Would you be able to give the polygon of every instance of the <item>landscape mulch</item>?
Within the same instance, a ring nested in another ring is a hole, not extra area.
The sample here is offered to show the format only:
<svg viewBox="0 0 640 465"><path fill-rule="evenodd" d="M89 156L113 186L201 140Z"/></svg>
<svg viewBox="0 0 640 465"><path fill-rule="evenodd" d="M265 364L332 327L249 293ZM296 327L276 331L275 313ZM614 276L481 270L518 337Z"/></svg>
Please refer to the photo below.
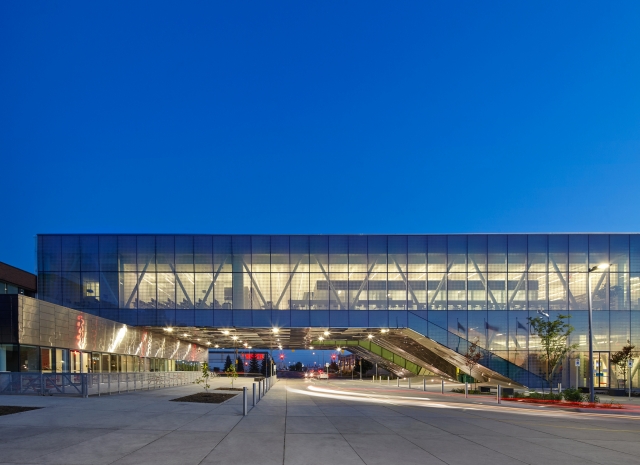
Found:
<svg viewBox="0 0 640 465"><path fill-rule="evenodd" d="M238 391L242 392L244 390L241 388L227 388L221 387L219 388L215 388L215 390L232 391Z"/></svg>
<svg viewBox="0 0 640 465"><path fill-rule="evenodd" d="M9 406L1 406L0 404L0 416L4 415L8 415L32 410L38 409L41 407L31 407Z"/></svg>
<svg viewBox="0 0 640 465"><path fill-rule="evenodd" d="M238 394L205 393L203 392L201 393L193 394L188 396L180 397L182 398L171 399L171 401L180 402L186 402L209 403L221 403L232 398Z"/></svg>

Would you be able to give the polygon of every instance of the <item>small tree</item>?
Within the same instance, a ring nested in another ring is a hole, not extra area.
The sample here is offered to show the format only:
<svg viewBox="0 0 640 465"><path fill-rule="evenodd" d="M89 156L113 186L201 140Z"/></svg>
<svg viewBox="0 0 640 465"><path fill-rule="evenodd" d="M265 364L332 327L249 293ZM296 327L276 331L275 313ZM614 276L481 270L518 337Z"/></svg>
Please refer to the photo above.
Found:
<svg viewBox="0 0 640 465"><path fill-rule="evenodd" d="M232 363L231 359L229 355L227 355L223 370L225 372L231 367Z"/></svg>
<svg viewBox="0 0 640 465"><path fill-rule="evenodd" d="M574 328L566 321L571 315L558 315L555 320L551 321L540 317L528 318L534 334L539 337L542 349L541 359L546 363L546 379L551 389L551 383L556 370L566 355L571 351L578 348L578 344L568 345L568 336L573 332Z"/></svg>
<svg viewBox="0 0 640 465"><path fill-rule="evenodd" d="M330 364L329 369L330 370L334 372L334 373L338 372L339 368L336 362L334 361L333 360Z"/></svg>
<svg viewBox="0 0 640 465"><path fill-rule="evenodd" d="M272 363L269 354L265 354L265 356L263 360L262 359L261 369L261 373L265 376L267 377L271 375Z"/></svg>
<svg viewBox="0 0 640 465"><path fill-rule="evenodd" d="M251 360L249 366L249 372L252 373L259 373L260 371L260 367L257 359L257 355L254 351L251 354Z"/></svg>
<svg viewBox="0 0 640 465"><path fill-rule="evenodd" d="M227 377L231 379L231 386L233 390L235 380L238 376L235 365L234 364L230 364L229 369L228 367L225 371Z"/></svg>
<svg viewBox="0 0 640 465"><path fill-rule="evenodd" d="M196 378L196 383L199 384L203 384L204 389L207 393L210 386L209 383L209 379L211 375L210 371L209 370L209 366L207 362L203 362L201 366L201 377L197 379Z"/></svg>
<svg viewBox="0 0 640 465"><path fill-rule="evenodd" d="M635 348L635 346L630 344L630 341L627 341L627 345L624 346L621 351L615 352L612 354L610 359L612 363L618 367L622 372L625 385L626 387L627 374L627 370L629 361L633 358L633 351Z"/></svg>
<svg viewBox="0 0 640 465"><path fill-rule="evenodd" d="M468 348L466 353L464 354L465 358L465 363L469 370L469 376L475 379L472 374L472 370L478 365L480 360L483 356L478 345L479 339L475 338L471 343ZM477 379L476 381L476 389L477 387Z"/></svg>

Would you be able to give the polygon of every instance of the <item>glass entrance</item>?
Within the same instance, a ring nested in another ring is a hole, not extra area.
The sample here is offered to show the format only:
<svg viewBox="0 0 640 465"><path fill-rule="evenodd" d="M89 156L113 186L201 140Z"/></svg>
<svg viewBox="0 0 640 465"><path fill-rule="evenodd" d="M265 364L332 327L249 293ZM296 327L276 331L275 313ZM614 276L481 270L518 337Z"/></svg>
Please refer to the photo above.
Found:
<svg viewBox="0 0 640 465"><path fill-rule="evenodd" d="M609 352L594 352L594 387L598 388L602 388L609 387Z"/></svg>
<svg viewBox="0 0 640 465"><path fill-rule="evenodd" d="M101 368L101 354L95 352L91 354L91 371L94 373L99 373L102 371Z"/></svg>

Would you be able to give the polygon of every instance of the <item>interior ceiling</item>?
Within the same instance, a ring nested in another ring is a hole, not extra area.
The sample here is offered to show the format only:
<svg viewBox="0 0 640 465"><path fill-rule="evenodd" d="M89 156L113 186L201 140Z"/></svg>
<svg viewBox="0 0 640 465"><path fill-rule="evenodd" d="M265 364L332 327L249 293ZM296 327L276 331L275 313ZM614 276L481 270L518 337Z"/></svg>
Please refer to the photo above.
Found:
<svg viewBox="0 0 640 465"><path fill-rule="evenodd" d="M248 348L259 350L270 349L321 349L321 346L313 346L313 341L321 342L324 338L330 341L359 340L369 340L396 353L421 366L440 374L453 377L456 366L467 370L464 356L408 329L352 328L244 328L184 327L175 328L161 327L146 327L147 329L168 334L188 342L219 349ZM494 379L508 382L512 381L494 371L479 365L473 370L472 375L478 379ZM368 355L358 354L372 360L375 354ZM334 350L336 347L325 344L324 348Z"/></svg>

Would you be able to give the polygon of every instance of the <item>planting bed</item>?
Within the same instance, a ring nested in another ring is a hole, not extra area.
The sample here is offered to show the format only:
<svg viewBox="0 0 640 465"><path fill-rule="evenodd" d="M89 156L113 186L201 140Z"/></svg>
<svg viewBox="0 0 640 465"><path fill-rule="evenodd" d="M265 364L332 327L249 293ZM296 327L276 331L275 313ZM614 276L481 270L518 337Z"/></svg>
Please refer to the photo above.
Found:
<svg viewBox="0 0 640 465"><path fill-rule="evenodd" d="M175 399L171 399L171 401L180 402L186 402L209 403L221 403L232 398L238 394L206 393L203 392Z"/></svg>
<svg viewBox="0 0 640 465"><path fill-rule="evenodd" d="M554 400L538 399L516 398L504 398L501 400L507 401L537 404L541 404L559 407L578 408L608 409L623 409L623 406L619 404L609 403L573 402Z"/></svg>

